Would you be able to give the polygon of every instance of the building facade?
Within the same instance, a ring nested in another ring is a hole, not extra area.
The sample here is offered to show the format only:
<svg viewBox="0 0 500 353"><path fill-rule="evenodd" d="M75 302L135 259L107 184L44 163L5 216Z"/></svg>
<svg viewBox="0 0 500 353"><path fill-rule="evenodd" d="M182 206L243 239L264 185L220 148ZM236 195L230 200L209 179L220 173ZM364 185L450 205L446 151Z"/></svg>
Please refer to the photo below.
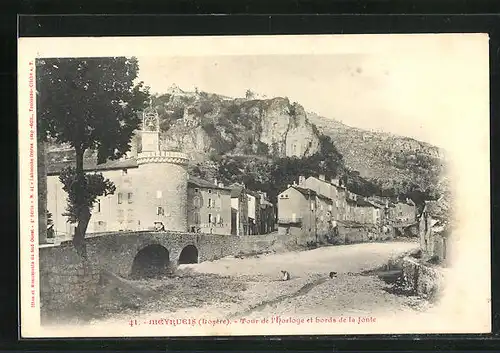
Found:
<svg viewBox="0 0 500 353"><path fill-rule="evenodd" d="M404 200L399 200L394 204L393 215L392 219L393 219L397 222L409 223L416 222L417 214L417 209L415 203L410 199L406 199Z"/></svg>
<svg viewBox="0 0 500 353"><path fill-rule="evenodd" d="M262 199L260 206L261 210L260 227L260 234L266 234L274 232L276 229L276 207L272 203L265 199L265 195Z"/></svg>
<svg viewBox="0 0 500 353"><path fill-rule="evenodd" d="M193 177L189 177L188 182L188 227L190 232L198 232L210 234L231 234L231 189L225 187L221 184L216 182L212 183L202 179Z"/></svg>
<svg viewBox="0 0 500 353"><path fill-rule="evenodd" d="M327 181L324 175L319 175L317 178L312 176L306 178L300 175L298 185L304 188L313 190L317 193L331 199L333 203L331 213L332 217L337 220L347 220L348 218L347 191L339 179L332 179Z"/></svg>
<svg viewBox="0 0 500 353"><path fill-rule="evenodd" d="M151 111L143 113L143 130L139 131L142 141L142 149L134 155L129 154L126 158L97 165L96 160L91 158L84 160L84 168L87 173L100 173L114 183L116 190L114 194L97 198L91 213L91 219L88 226L87 233L94 233L114 231L162 229L177 231L187 231L187 171L188 157L184 154L179 152L163 151L159 150L159 124L158 115ZM67 196L58 177L64 167L75 164L70 160L48 163L47 174L47 209L52 214L56 236L71 237L76 226L68 223L65 215L67 200Z"/></svg>
<svg viewBox="0 0 500 353"><path fill-rule="evenodd" d="M248 231L249 235L253 235L260 234L261 214L261 195L257 192L247 190L247 194L248 204L247 208L248 210Z"/></svg>
<svg viewBox="0 0 500 353"><path fill-rule="evenodd" d="M230 186L231 190L231 234L236 235L243 236L249 234L248 215L248 198L245 186L238 184L234 184Z"/></svg>
<svg viewBox="0 0 500 353"><path fill-rule="evenodd" d="M278 234L284 234L302 236L309 239L316 236L317 232L316 211L316 192L312 190L303 188L298 186L290 186L290 187L278 195Z"/></svg>
<svg viewBox="0 0 500 353"><path fill-rule="evenodd" d="M449 256L450 251L448 239L450 235L449 225L448 227L449 220L447 219L448 215L445 208L439 201L427 201L420 216L419 223L419 228L420 246L422 250L423 259L434 259L441 263L447 261Z"/></svg>

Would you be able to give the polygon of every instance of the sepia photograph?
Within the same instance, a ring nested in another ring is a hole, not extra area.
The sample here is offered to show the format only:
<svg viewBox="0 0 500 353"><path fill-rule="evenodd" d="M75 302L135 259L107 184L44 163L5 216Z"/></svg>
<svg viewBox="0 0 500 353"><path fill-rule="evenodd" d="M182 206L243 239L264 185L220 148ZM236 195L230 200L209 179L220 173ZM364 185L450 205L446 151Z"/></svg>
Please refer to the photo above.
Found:
<svg viewBox="0 0 500 353"><path fill-rule="evenodd" d="M23 337L140 337L347 334L481 333L490 332L490 274L489 87L488 36L481 34L425 34L417 35L358 35L132 38L60 38L20 38L19 80L21 329Z"/></svg>

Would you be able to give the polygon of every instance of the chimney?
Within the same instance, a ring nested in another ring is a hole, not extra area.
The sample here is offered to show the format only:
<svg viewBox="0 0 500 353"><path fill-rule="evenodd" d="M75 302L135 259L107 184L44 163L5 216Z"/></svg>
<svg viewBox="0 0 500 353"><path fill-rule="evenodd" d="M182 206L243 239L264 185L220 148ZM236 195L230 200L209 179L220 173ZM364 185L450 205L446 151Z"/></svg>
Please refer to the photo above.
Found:
<svg viewBox="0 0 500 353"><path fill-rule="evenodd" d="M296 181L293 181L293 186L297 186L297 185Z"/></svg>
<svg viewBox="0 0 500 353"><path fill-rule="evenodd" d="M223 188L224 186L224 184L222 183L218 183L218 187Z"/></svg>
<svg viewBox="0 0 500 353"><path fill-rule="evenodd" d="M217 178L214 178L214 185L218 185L218 181Z"/></svg>
<svg viewBox="0 0 500 353"><path fill-rule="evenodd" d="M299 185L302 185L305 181L305 176L301 175L299 177Z"/></svg>
<svg viewBox="0 0 500 353"><path fill-rule="evenodd" d="M325 175L323 174L319 174L319 179L323 181L325 181Z"/></svg>
<svg viewBox="0 0 500 353"><path fill-rule="evenodd" d="M331 180L331 184L336 185L334 186L339 186L339 179L337 178L332 178Z"/></svg>

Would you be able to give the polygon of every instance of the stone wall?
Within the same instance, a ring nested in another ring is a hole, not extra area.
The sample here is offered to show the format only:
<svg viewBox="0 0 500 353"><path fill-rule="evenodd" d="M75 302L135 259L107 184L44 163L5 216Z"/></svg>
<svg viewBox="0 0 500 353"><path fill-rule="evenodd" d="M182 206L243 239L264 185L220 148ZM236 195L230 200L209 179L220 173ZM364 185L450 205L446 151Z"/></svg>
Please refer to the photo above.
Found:
<svg viewBox="0 0 500 353"><path fill-rule="evenodd" d="M81 261L79 256L72 247L49 247L40 249L40 299L41 309L44 314L65 309L69 307L74 310L78 310L79 306L88 304L88 299L92 297L97 293L100 275L97 267L90 263Z"/></svg>
<svg viewBox="0 0 500 353"><path fill-rule="evenodd" d="M397 267L401 268L403 273L403 277L406 283L414 294L433 300L437 299L443 287L443 275L439 267L434 266L427 263L423 263L410 257L405 257L396 262Z"/></svg>

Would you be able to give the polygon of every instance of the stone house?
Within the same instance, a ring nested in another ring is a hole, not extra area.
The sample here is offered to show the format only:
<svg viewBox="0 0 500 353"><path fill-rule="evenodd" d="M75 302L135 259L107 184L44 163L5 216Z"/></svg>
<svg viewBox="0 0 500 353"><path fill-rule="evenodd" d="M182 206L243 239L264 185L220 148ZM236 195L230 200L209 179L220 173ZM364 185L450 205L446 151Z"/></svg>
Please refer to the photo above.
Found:
<svg viewBox="0 0 500 353"><path fill-rule="evenodd" d="M266 200L265 195L262 196L260 205L261 211L259 234L267 234L276 231L276 208L270 201Z"/></svg>
<svg viewBox="0 0 500 353"><path fill-rule="evenodd" d="M446 261L449 255L449 238L450 234L449 221L449 210L446 202L442 200L436 201L426 201L419 220L419 230L420 244L422 251L423 259L434 259L440 262Z"/></svg>
<svg viewBox="0 0 500 353"><path fill-rule="evenodd" d="M395 204L393 217L392 219L397 222L406 223L411 223L416 221L417 215L417 208L415 204L411 199L408 198L403 200L398 200Z"/></svg>
<svg viewBox="0 0 500 353"><path fill-rule="evenodd" d="M252 191L247 189L248 207L247 205L248 213L248 234L253 235L260 234L261 212L261 195L257 192Z"/></svg>
<svg viewBox="0 0 500 353"><path fill-rule="evenodd" d="M304 242L316 239L316 215L317 195L315 191L294 185L289 187L284 191L278 195L278 233L303 237Z"/></svg>
<svg viewBox="0 0 500 353"><path fill-rule="evenodd" d="M311 176L307 178L299 176L298 186L315 191L317 193L325 196L331 199L333 203L331 213L332 218L338 220L347 220L347 191L339 179L334 179L326 180L325 175L320 175L316 177Z"/></svg>
<svg viewBox="0 0 500 353"><path fill-rule="evenodd" d="M249 234L248 213L248 198L247 191L245 185L235 184L230 185L231 193L231 234L241 236Z"/></svg>
<svg viewBox="0 0 500 353"><path fill-rule="evenodd" d="M231 189L224 187L222 183L211 182L198 178L190 176L188 180L188 228L190 232L198 232L210 234L221 234L226 235L231 234Z"/></svg>
<svg viewBox="0 0 500 353"><path fill-rule="evenodd" d="M373 207L373 218L372 222L376 225L384 225L386 222L386 209L387 209L386 205L381 203L377 200L368 200L368 201Z"/></svg>
<svg viewBox="0 0 500 353"><path fill-rule="evenodd" d="M374 213L376 212L376 208L369 202L364 198L357 196L356 199L354 209L354 221L358 223L375 224L374 219Z"/></svg>
<svg viewBox="0 0 500 353"><path fill-rule="evenodd" d="M316 226L317 234L319 239L327 239L333 234L330 234L331 230L332 221L334 220L332 212L333 212L333 200L321 194L317 194L316 201L316 218Z"/></svg>

